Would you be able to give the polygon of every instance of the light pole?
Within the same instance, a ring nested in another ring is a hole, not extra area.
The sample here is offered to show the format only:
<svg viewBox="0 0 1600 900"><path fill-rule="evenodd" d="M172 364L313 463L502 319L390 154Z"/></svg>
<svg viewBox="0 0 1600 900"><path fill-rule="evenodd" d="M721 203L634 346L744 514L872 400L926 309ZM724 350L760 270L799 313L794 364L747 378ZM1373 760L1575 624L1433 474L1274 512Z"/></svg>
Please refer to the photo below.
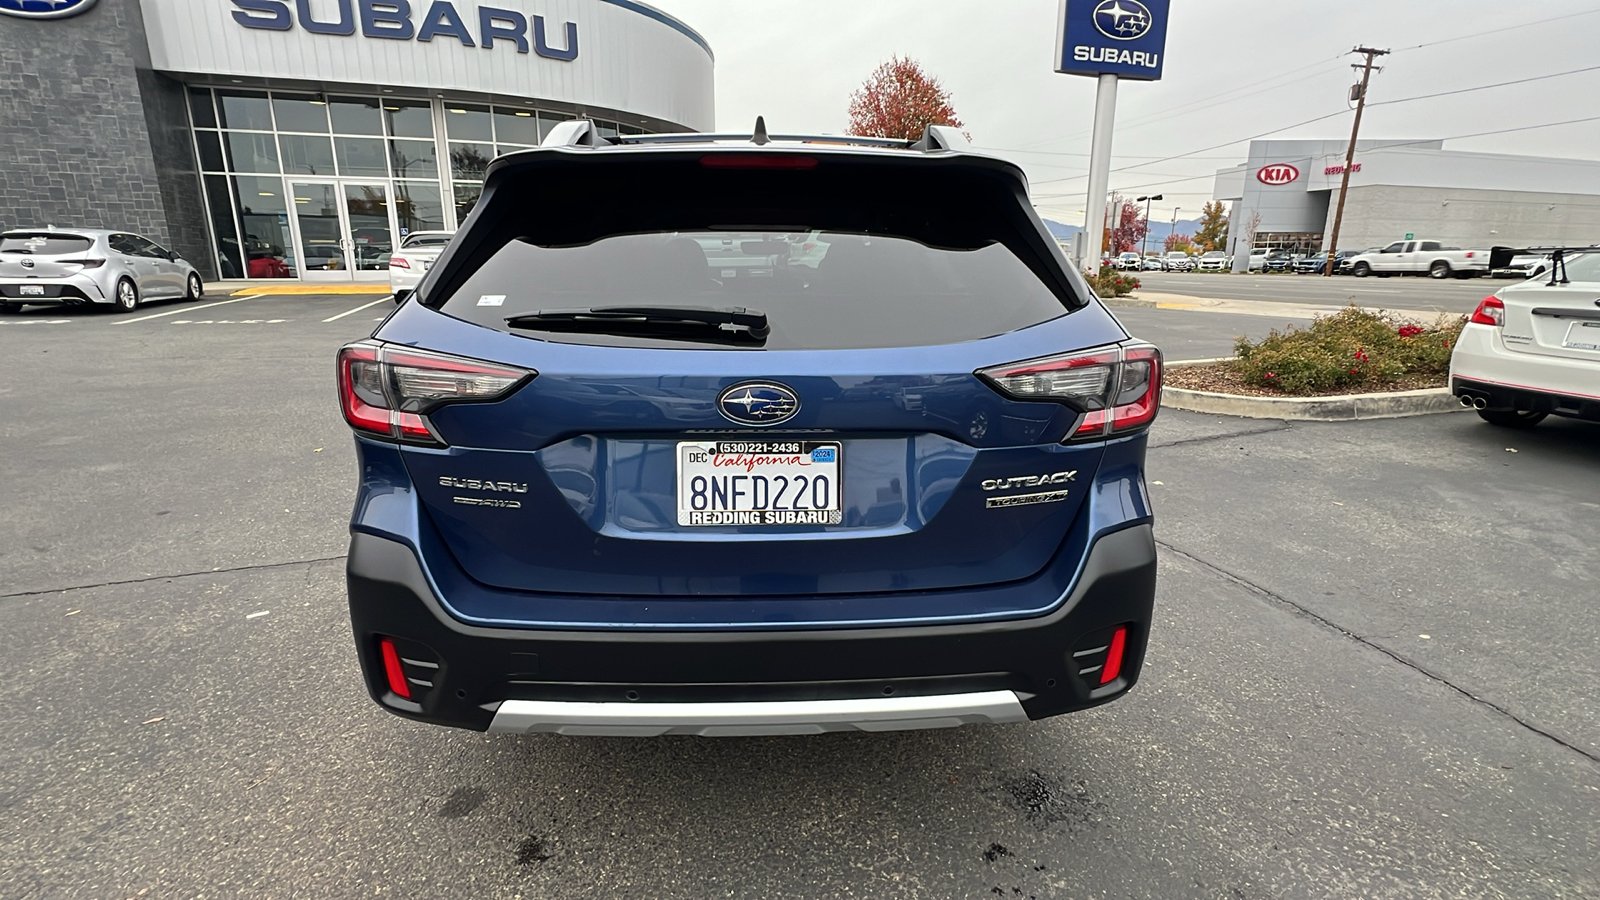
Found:
<svg viewBox="0 0 1600 900"><path fill-rule="evenodd" d="M1141 244L1141 267L1143 264L1143 260L1144 256L1147 251L1149 226L1150 203L1153 201L1163 200L1163 196L1159 194L1156 195L1136 197L1136 202L1146 202L1147 208L1144 223L1144 233Z"/></svg>
<svg viewBox="0 0 1600 900"><path fill-rule="evenodd" d="M1180 207L1174 207L1172 218L1172 221L1169 227L1169 241L1175 233L1175 225Z"/></svg>

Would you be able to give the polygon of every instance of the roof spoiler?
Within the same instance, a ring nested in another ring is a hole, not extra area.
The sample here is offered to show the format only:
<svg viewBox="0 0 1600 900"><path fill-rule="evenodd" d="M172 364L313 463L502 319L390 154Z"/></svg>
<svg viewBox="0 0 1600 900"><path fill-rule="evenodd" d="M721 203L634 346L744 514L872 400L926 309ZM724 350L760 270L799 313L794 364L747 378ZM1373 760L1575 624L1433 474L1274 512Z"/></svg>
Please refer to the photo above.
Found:
<svg viewBox="0 0 1600 900"><path fill-rule="evenodd" d="M1566 271L1565 256L1569 254L1592 252L1600 252L1600 245L1587 246L1561 246L1514 248L1501 246L1492 247L1490 251L1490 271L1507 267L1515 256L1540 254L1550 256L1552 263L1550 271L1550 280L1546 285L1565 284L1570 283Z"/></svg>
<svg viewBox="0 0 1600 900"><path fill-rule="evenodd" d="M763 117L758 117L752 133L677 133L624 135L601 137L594 122L585 118L559 122L542 141L539 147L589 148L620 145L667 145L729 141L745 141L760 146L776 141L915 150L927 153L957 151L970 147L970 143L959 129L942 125L928 126L918 141L902 139L849 135L768 134Z"/></svg>

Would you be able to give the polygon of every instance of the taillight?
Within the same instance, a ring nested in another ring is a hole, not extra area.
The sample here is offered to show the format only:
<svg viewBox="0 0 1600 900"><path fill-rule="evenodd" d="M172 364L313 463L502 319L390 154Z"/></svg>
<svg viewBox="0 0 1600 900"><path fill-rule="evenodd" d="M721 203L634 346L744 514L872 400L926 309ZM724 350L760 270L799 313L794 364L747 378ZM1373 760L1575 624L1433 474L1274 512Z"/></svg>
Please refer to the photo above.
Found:
<svg viewBox="0 0 1600 900"><path fill-rule="evenodd" d="M1159 406L1162 357L1157 347L1136 343L1032 360L979 370L976 374L1007 395L1020 400L1054 401L1071 405L1085 413L1070 439L1090 439L1135 431L1148 425L1156 416Z"/></svg>
<svg viewBox="0 0 1600 900"><path fill-rule="evenodd" d="M1470 318L1470 323L1500 327L1504 326L1505 315L1503 302L1497 297L1491 296L1485 298L1478 306Z"/></svg>
<svg viewBox="0 0 1600 900"><path fill-rule="evenodd" d="M425 417L429 412L447 404L498 400L538 373L526 369L423 351L404 349L368 340L344 346L339 353L338 370L341 407L348 424L359 433L385 439L432 445L444 444Z"/></svg>
<svg viewBox="0 0 1600 900"><path fill-rule="evenodd" d="M391 691L402 699L410 700L412 696L397 649L392 639L385 637L380 637L380 653L384 664L386 680Z"/></svg>
<svg viewBox="0 0 1600 900"><path fill-rule="evenodd" d="M1126 626L1117 628L1112 637L1107 653L1106 659L1100 674L1100 684L1104 685L1113 682L1120 676L1126 645Z"/></svg>
<svg viewBox="0 0 1600 900"><path fill-rule="evenodd" d="M408 259L402 256L391 256L389 264L391 268L405 268L409 269L411 267Z"/></svg>
<svg viewBox="0 0 1600 900"><path fill-rule="evenodd" d="M106 263L106 259L85 259L60 260L59 263L66 264L78 265L86 269L98 268Z"/></svg>

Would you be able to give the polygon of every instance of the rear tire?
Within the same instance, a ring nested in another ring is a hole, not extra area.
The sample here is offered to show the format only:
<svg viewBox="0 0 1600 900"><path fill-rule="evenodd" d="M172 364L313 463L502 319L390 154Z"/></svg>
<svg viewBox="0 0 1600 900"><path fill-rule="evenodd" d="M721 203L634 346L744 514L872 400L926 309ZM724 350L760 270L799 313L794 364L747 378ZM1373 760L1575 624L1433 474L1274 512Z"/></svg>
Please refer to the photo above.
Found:
<svg viewBox="0 0 1600 900"><path fill-rule="evenodd" d="M1431 278L1438 279L1444 279L1450 277L1452 270L1448 262L1442 260L1431 263L1428 273Z"/></svg>
<svg viewBox="0 0 1600 900"><path fill-rule="evenodd" d="M1513 410L1497 410L1483 409L1475 411L1483 420L1489 423L1500 427L1523 430L1533 428L1545 419L1549 413L1544 412Z"/></svg>
<svg viewBox="0 0 1600 900"><path fill-rule="evenodd" d="M1370 265L1365 262L1358 262L1352 268L1352 275L1363 278L1369 276L1372 272Z"/></svg>
<svg viewBox="0 0 1600 900"><path fill-rule="evenodd" d="M201 299L203 295L203 283L201 277L196 273L191 273L188 278L186 284L186 291L185 298L189 301L197 301Z"/></svg>
<svg viewBox="0 0 1600 900"><path fill-rule="evenodd" d="M131 280L124 278L117 283L114 298L117 309L124 312L131 312L137 310L140 304L140 300L137 288Z"/></svg>

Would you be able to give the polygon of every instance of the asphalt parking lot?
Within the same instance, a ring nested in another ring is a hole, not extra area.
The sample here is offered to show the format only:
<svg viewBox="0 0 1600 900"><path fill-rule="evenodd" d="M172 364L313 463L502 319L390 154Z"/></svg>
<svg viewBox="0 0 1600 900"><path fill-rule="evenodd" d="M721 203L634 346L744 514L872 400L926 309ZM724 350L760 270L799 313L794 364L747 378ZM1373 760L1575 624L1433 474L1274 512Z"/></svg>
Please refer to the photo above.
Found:
<svg viewBox="0 0 1600 900"><path fill-rule="evenodd" d="M1436 280L1424 277L1380 277L1356 278L1352 276L1327 277L1295 274L1223 274L1164 272L1136 272L1145 290L1207 298L1249 300L1337 307L1353 303L1362 306L1426 312L1470 313L1482 299L1514 281L1486 277Z"/></svg>
<svg viewBox="0 0 1600 900"><path fill-rule="evenodd" d="M964 897L1105 898L1600 897L1600 614L1594 534L1600 533L1600 426L1554 419L1525 434L1490 428L1468 412L1361 423L1309 424L1163 413L1152 435L1149 465L1162 558L1155 629L1143 682L1110 706L1030 725L799 738L643 740L492 736L427 727L384 714L364 695L351 646L341 577L355 460L332 386L334 348L368 333L391 304L369 296L218 297L115 315L40 309L0 318L0 654L10 686L0 717L0 897ZM1274 319L1177 310L1116 310L1178 359Z"/></svg>

